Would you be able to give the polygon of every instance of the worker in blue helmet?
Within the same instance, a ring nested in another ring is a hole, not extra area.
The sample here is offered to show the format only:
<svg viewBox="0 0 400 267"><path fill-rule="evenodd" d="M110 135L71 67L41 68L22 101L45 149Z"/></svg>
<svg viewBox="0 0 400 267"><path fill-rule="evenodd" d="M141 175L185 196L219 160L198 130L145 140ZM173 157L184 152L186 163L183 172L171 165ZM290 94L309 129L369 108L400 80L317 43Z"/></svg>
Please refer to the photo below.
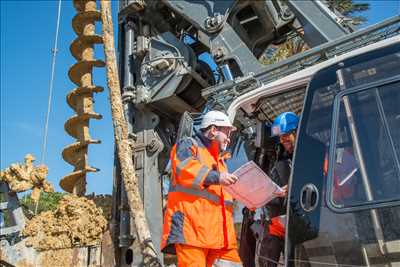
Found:
<svg viewBox="0 0 400 267"><path fill-rule="evenodd" d="M296 137L296 131L298 126L299 120L298 116L292 112L285 112L276 117L272 125L271 130L271 136L279 136L280 142L289 154L293 154Z"/></svg>
<svg viewBox="0 0 400 267"><path fill-rule="evenodd" d="M286 217L286 209L287 197L275 198L266 205L263 210L264 217L266 221L264 229L264 235L257 242L256 260L259 266L275 267L279 261L284 250L285 225ZM296 132L298 127L299 119L295 113L291 112L284 112L275 118L271 128L272 136L279 136L281 146L278 150L276 161L271 171L270 176L273 181L280 186L287 192L287 186L291 170L291 164L296 138Z"/></svg>

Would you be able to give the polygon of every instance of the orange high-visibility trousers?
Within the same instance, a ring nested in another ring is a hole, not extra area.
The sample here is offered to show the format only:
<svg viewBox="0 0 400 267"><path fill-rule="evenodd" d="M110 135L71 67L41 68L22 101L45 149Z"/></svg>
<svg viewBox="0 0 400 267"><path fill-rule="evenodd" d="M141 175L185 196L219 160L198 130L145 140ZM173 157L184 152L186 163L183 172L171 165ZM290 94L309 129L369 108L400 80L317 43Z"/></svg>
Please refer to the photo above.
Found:
<svg viewBox="0 0 400 267"><path fill-rule="evenodd" d="M186 245L180 244L175 244L176 253L178 261L178 267L211 267L214 262L218 259L222 259L228 261L238 263L242 263L238 254L237 249L208 249Z"/></svg>

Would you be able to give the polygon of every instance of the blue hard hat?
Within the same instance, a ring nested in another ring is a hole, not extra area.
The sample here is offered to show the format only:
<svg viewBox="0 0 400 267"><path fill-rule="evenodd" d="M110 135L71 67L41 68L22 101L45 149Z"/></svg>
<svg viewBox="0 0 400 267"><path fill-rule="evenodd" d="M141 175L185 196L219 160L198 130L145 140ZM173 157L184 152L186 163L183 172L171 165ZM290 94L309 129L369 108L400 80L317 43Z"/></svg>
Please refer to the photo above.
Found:
<svg viewBox="0 0 400 267"><path fill-rule="evenodd" d="M281 135L289 133L297 129L299 121L298 117L295 113L291 112L285 112L276 117L272 125L271 130L271 136L281 136Z"/></svg>

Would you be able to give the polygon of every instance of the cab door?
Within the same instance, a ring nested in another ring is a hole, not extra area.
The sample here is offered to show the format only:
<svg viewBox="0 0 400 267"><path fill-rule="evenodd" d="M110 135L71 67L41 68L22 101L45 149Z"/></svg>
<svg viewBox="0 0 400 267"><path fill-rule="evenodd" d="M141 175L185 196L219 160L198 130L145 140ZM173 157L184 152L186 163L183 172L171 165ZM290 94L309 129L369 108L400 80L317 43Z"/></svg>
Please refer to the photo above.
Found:
<svg viewBox="0 0 400 267"><path fill-rule="evenodd" d="M400 263L400 100L400 44L395 44L345 60L322 70L315 74L308 87L298 135L290 184L285 254L286 266L393 266Z"/></svg>

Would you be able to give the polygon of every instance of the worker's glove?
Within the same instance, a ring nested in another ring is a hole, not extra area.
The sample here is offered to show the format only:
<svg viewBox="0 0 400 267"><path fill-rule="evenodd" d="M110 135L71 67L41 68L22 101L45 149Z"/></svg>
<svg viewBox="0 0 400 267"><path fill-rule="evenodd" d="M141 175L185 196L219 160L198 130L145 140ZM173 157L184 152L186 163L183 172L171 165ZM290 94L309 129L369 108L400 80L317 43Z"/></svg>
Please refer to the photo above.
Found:
<svg viewBox="0 0 400 267"><path fill-rule="evenodd" d="M286 185L282 187L282 191L277 192L273 192L273 195L276 197L286 197L288 192L288 186Z"/></svg>
<svg viewBox="0 0 400 267"><path fill-rule="evenodd" d="M238 177L232 174L225 172L221 173L220 172L220 176L219 180L221 185L228 186L234 184L238 179Z"/></svg>

